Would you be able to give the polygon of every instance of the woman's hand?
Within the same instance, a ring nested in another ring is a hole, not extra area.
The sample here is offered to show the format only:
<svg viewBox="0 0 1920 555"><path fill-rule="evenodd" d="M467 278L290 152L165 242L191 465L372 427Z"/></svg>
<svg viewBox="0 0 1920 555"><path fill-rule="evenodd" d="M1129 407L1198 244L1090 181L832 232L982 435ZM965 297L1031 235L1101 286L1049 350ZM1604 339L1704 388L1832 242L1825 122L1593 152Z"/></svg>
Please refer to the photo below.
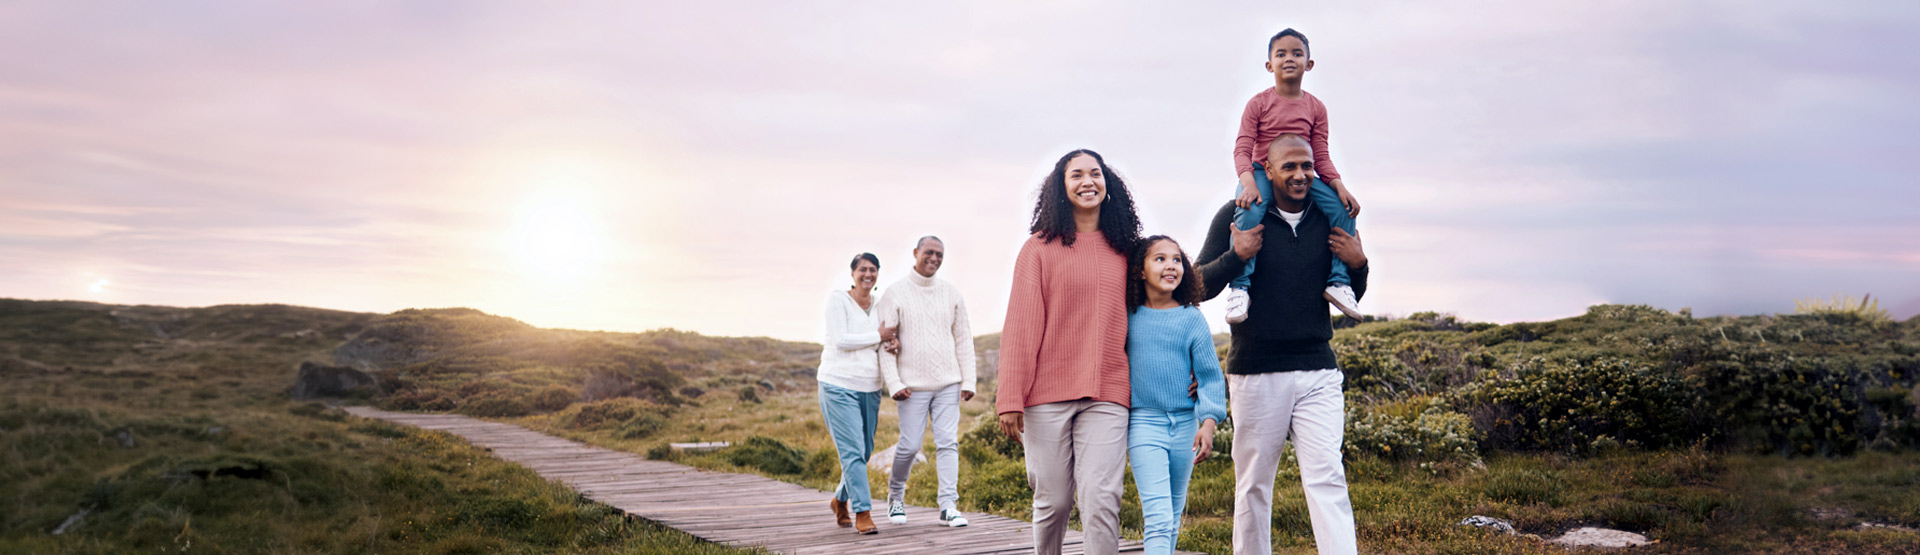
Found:
<svg viewBox="0 0 1920 555"><path fill-rule="evenodd" d="M1210 454L1216 427L1215 421L1211 417L1202 423L1195 436L1193 450L1195 454L1193 462L1197 464L1207 459Z"/></svg>
<svg viewBox="0 0 1920 555"><path fill-rule="evenodd" d="M1024 429L1024 417L1023 413L1018 412L1000 413L999 420L1002 433L1011 438L1018 443L1023 443L1022 436Z"/></svg>
<svg viewBox="0 0 1920 555"><path fill-rule="evenodd" d="M892 398L897 401L903 401L911 397L911 390L904 388L892 393Z"/></svg>

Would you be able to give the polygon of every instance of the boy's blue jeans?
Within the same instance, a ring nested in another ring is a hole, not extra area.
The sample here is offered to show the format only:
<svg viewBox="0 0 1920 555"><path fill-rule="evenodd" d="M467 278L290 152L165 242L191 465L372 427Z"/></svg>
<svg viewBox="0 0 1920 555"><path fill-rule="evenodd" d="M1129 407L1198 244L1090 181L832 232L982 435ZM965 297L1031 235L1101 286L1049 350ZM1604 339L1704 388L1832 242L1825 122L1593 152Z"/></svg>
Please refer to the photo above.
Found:
<svg viewBox="0 0 1920 555"><path fill-rule="evenodd" d="M868 472L868 460L874 448L874 436L877 426L881 392L857 392L822 382L819 386L819 400L823 416L838 452L842 475L834 499L848 502L850 511L856 513L871 510L871 495Z"/></svg>
<svg viewBox="0 0 1920 555"><path fill-rule="evenodd" d="M1127 441L1129 461L1142 506L1144 550L1149 555L1172 554L1177 540L1193 467L1192 446L1198 425L1193 410L1171 412L1147 408L1130 409Z"/></svg>
<svg viewBox="0 0 1920 555"><path fill-rule="evenodd" d="M1353 220L1335 192L1319 178L1315 177L1308 193L1310 204L1327 216L1331 225L1344 230L1351 235L1358 236ZM1260 223L1273 197L1273 187L1262 164L1256 162L1252 173L1260 195L1260 201L1245 209L1235 208L1235 225L1240 229L1248 229ZM1346 264L1335 255L1332 262L1327 282L1329 286L1351 284ZM1246 261L1243 272L1230 282L1230 287L1244 290L1249 286L1251 277L1255 270L1257 257ZM1234 190L1234 197L1239 196L1240 186L1236 183Z"/></svg>

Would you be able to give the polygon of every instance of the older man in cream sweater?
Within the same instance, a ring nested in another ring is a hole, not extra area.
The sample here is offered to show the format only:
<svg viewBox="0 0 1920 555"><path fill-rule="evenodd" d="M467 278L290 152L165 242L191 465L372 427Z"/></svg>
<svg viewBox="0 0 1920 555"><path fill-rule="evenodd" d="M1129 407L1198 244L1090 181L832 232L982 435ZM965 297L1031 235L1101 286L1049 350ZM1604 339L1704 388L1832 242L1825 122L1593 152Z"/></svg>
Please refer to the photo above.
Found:
<svg viewBox="0 0 1920 555"><path fill-rule="evenodd" d="M880 357L881 374L898 405L900 434L889 481L889 520L895 524L906 523L904 496L910 470L929 422L934 432L940 523L956 528L968 524L957 510L958 436L959 403L972 398L975 392L975 356L966 308L958 289L949 282L934 277L944 259L944 244L937 237L922 237L915 245L913 272L889 287L876 308L888 348Z"/></svg>

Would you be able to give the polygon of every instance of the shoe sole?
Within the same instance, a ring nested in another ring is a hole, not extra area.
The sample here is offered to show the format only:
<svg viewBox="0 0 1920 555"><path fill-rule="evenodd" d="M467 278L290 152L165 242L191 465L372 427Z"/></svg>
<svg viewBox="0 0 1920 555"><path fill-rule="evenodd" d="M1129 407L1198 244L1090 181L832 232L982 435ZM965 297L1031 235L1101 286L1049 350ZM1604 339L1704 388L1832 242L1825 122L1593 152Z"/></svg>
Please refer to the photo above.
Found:
<svg viewBox="0 0 1920 555"><path fill-rule="evenodd" d="M963 522L957 524L950 521L946 523L946 526L951 527L963 527L967 526L967 523Z"/></svg>
<svg viewBox="0 0 1920 555"><path fill-rule="evenodd" d="M904 516L890 516L889 521L894 524L906 524L907 520Z"/></svg>
<svg viewBox="0 0 1920 555"><path fill-rule="evenodd" d="M1341 303L1336 301L1333 295L1328 293L1323 293L1323 298L1348 317L1357 321L1361 319L1362 315L1357 311Z"/></svg>

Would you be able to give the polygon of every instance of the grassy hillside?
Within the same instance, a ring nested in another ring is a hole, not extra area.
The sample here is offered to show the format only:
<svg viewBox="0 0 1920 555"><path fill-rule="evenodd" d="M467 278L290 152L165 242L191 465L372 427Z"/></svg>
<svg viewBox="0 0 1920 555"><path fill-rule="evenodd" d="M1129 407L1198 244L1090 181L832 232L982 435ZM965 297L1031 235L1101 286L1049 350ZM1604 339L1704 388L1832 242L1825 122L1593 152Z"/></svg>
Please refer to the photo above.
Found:
<svg viewBox="0 0 1920 555"><path fill-rule="evenodd" d="M688 535L632 520L450 436L357 419L321 405L286 401L297 362L330 358L334 348L378 320L378 316L283 306L228 306L188 309L0 300L0 553L255 552L351 553L742 552L699 542Z"/></svg>
<svg viewBox="0 0 1920 555"><path fill-rule="evenodd" d="M498 419L584 441L717 470L749 472L823 489L831 488L836 465L813 392L818 345L757 338L718 338L671 330L635 334L548 330L466 309L415 310L377 316L277 306L182 309L0 301L0 429L6 430L3 543L38 550L176 546L190 540L222 550L453 551L464 549L625 551L640 546L693 546L686 536L625 522L444 436L399 430L283 399L297 362L311 360L362 368L380 379L348 400L407 410L448 411ZM1628 529L1659 539L1652 551L1920 552L1920 534L1865 523L1920 527L1920 391L1920 319L1896 323L1875 312L1817 310L1792 315L1700 318L1643 307L1605 305L1573 319L1506 325L1462 322L1431 312L1343 328L1334 337L1347 377L1347 455L1363 546L1380 552L1553 552L1536 539L1491 535L1453 525L1473 513L1509 519L1523 532L1547 537L1584 524ZM978 337L983 395L963 405L962 508L1026 518L1030 503L1020 450L990 425L997 335ZM1224 552L1230 533L1232 464L1221 456L1198 467L1181 548ZM1308 551L1311 531L1292 469L1283 467L1273 523L1280 552ZM248 512L295 515L304 524L272 534L274 543L236 532ZM731 441L735 448L699 456L673 453L667 442ZM908 497L932 505L932 469L918 467ZM879 445L897 437L891 402L883 404ZM66 535L47 534L82 508L93 511ZM1130 490L1123 524L1137 537L1140 519ZM1214 448L1224 456L1233 441L1227 425ZM503 527L519 518L557 525ZM136 439L131 449L118 444L123 428ZM245 502L203 504L226 494Z"/></svg>

